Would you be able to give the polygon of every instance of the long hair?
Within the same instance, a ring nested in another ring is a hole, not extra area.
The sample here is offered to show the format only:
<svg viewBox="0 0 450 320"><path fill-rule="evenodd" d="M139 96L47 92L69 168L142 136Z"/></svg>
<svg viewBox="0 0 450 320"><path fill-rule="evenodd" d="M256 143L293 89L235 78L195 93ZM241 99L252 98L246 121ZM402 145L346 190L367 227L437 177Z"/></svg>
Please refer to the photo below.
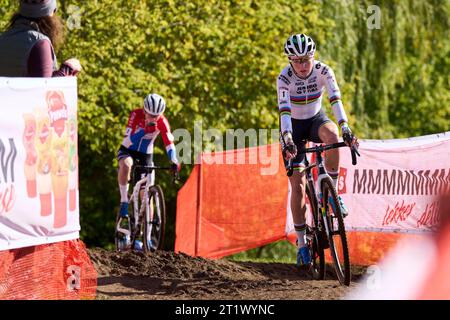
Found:
<svg viewBox="0 0 450 320"><path fill-rule="evenodd" d="M9 24L8 29L12 27L17 20L21 18L29 20L36 30L47 36L50 40L52 44L56 53L60 48L64 41L65 32L63 20L57 15L49 16L38 18L32 18L24 17L18 13L16 13L11 17Z"/></svg>

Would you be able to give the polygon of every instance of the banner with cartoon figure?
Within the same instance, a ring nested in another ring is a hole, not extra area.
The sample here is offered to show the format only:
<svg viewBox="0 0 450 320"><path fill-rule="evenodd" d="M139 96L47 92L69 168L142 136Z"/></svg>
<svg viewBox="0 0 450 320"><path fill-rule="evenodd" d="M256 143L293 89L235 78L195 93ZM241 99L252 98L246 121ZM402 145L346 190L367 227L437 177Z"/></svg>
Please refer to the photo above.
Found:
<svg viewBox="0 0 450 320"><path fill-rule="evenodd" d="M78 173L77 142L77 88L76 77L47 79L35 78L0 78L0 246L0 250L5 250L79 238Z"/></svg>
<svg viewBox="0 0 450 320"><path fill-rule="evenodd" d="M345 219L346 231L361 231L417 234L431 232L439 225L439 195L450 191L450 132L405 139L379 140L361 140L359 150L361 155L356 166L352 166L350 152L345 148L340 149L340 173L338 187L338 191L349 211L349 215ZM286 234L294 232L288 197Z"/></svg>

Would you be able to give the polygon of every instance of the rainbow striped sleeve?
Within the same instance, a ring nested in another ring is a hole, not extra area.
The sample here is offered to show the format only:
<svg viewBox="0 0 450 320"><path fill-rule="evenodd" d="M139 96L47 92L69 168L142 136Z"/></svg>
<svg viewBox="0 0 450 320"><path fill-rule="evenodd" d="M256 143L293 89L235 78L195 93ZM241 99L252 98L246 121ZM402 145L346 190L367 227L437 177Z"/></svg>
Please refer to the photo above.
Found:
<svg viewBox="0 0 450 320"><path fill-rule="evenodd" d="M341 97L338 95L334 96L333 96L329 98L330 103L332 106L337 103L341 102Z"/></svg>
<svg viewBox="0 0 450 320"><path fill-rule="evenodd" d="M348 122L348 119L344 110L340 95L336 95L331 97L330 96L329 100L331 104L332 110L337 120L339 125L343 123L344 122Z"/></svg>
<svg viewBox="0 0 450 320"><path fill-rule="evenodd" d="M291 116L291 108L288 106L282 106L284 107L280 107L279 110L280 116L285 116L283 115Z"/></svg>

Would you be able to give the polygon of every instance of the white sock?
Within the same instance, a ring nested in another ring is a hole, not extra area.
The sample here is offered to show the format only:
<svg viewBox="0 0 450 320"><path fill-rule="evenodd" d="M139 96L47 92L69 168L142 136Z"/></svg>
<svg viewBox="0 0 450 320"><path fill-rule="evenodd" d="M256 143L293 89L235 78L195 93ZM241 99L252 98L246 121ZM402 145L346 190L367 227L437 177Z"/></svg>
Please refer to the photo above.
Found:
<svg viewBox="0 0 450 320"><path fill-rule="evenodd" d="M121 198L120 202L128 202L128 192L129 184L125 184L127 185L119 185L120 194Z"/></svg>
<svg viewBox="0 0 450 320"><path fill-rule="evenodd" d="M297 246L298 244L298 248L304 247L306 244L306 238L305 240L306 234L306 224L301 224L303 225L294 225L294 227L296 231L298 241Z"/></svg>

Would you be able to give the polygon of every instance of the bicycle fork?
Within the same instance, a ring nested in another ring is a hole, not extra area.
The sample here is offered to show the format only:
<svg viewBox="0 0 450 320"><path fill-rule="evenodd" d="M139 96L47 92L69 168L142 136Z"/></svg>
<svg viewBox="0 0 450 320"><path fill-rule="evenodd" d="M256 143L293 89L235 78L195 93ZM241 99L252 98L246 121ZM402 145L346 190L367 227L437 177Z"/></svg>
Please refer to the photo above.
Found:
<svg viewBox="0 0 450 320"><path fill-rule="evenodd" d="M135 227L134 236L136 237L141 234L141 228L142 218L145 213L146 215L148 205L147 201L148 197L148 188L150 181L150 175L147 175L147 179L144 181L142 180L137 183L135 187L134 194L135 195L133 199L134 203L134 210L133 214L134 214ZM141 205L139 208L139 199L141 199ZM143 190L143 194L141 198L142 189ZM144 188L141 186L145 184Z"/></svg>
<svg viewBox="0 0 450 320"><path fill-rule="evenodd" d="M117 223L116 227L116 231L125 235L125 237L130 238L131 234L131 224L129 218L130 217L120 217ZM126 219L128 220L127 227L126 229L122 227L121 226L124 219Z"/></svg>
<svg viewBox="0 0 450 320"><path fill-rule="evenodd" d="M327 218L327 213L326 209L324 205L324 196L322 193L322 180L328 177L324 164L323 164L321 155L319 153L318 158L319 161L318 166L318 184L317 182L318 188L318 199L319 197L318 206L319 213L322 217L322 219L324 226L327 239L328 238L330 230L329 222Z"/></svg>

